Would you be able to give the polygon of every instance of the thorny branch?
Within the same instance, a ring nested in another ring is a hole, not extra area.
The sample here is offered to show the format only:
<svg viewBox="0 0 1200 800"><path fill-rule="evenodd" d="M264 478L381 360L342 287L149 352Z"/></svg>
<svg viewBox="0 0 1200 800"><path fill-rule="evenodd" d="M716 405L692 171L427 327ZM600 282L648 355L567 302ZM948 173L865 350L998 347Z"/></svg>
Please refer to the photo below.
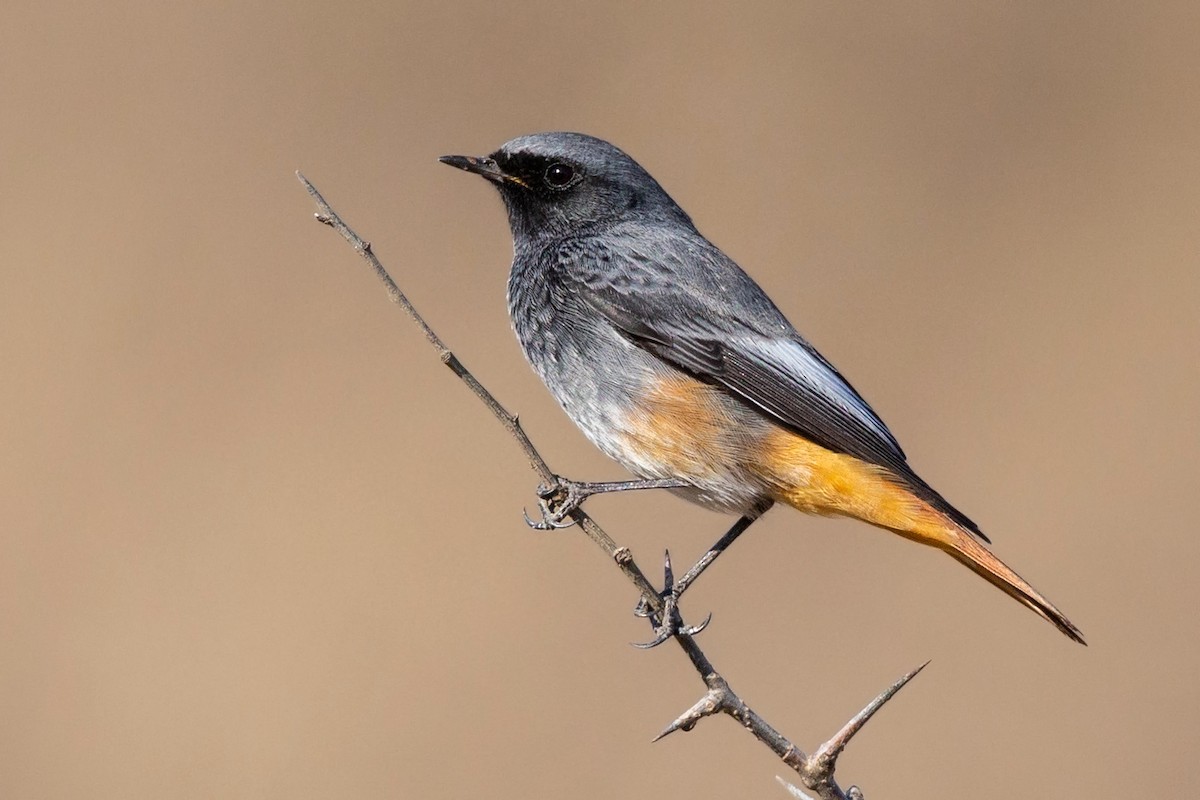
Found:
<svg viewBox="0 0 1200 800"><path fill-rule="evenodd" d="M847 743L884 704L925 667L916 668L890 686L843 726L841 730L810 754L804 753L754 711L735 693L694 640L696 630L679 624L672 637L687 656L707 687L705 694L654 738L654 742L678 730L691 730L702 718L723 712L736 720L794 771L803 785L823 800L862 800L863 794L855 785L844 791L833 778L837 760ZM308 180L298 171L296 175L318 207L315 220L333 228L365 259L385 286L391 301L399 305L423 333L443 363L471 389L517 442L534 470L545 484L552 485L558 480L523 429L516 415L507 411L485 387L468 371L417 311L374 254L372 247L346 224ZM568 514L592 542L605 551L638 590L653 620L673 611L638 566L628 548L620 546L582 510L576 507ZM803 790L779 779L794 797L807 798Z"/></svg>

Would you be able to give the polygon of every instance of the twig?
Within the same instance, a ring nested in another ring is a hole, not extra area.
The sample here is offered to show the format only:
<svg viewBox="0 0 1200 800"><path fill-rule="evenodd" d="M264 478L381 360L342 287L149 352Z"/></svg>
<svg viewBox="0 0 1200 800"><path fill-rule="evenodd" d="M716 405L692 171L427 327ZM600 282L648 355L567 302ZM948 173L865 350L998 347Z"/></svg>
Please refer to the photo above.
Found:
<svg viewBox="0 0 1200 800"><path fill-rule="evenodd" d="M862 800L862 792L855 786L843 791L833 777L837 761L844 748L870 718L926 665L918 667L900 679L874 699L836 734L810 754L805 754L749 707L731 688L699 647L686 626L679 625L673 636L705 683L707 690L699 700L655 737L654 742L678 730L691 730L702 718L719 713L727 714L739 722L794 770L802 783L823 800ZM417 311L374 254L371 245L348 226L307 179L297 171L297 176L319 208L316 220L337 231L368 263L385 286L391 300L402 308L438 353L440 360L455 373L488 408L519 445L533 469L548 486L557 478L526 434L517 417L506 410L486 388L468 371ZM651 613L662 619L665 613L673 612L636 563L628 548L621 547L581 509L575 508L569 515L592 541L606 552L640 593ZM780 780L795 796L806 797L799 789Z"/></svg>

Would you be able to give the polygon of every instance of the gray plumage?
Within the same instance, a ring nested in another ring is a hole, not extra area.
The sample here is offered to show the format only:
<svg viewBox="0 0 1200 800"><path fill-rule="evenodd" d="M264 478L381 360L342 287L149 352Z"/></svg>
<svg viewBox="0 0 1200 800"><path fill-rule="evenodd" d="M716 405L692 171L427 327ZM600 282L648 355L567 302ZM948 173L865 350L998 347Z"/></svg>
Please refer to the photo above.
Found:
<svg viewBox="0 0 1200 800"><path fill-rule="evenodd" d="M826 448L886 468L924 500L982 539L979 528L914 473L893 434L855 389L795 329L759 286L733 261L700 234L691 219L641 166L617 147L588 135L558 132L523 136L507 143L489 157L497 175L489 175L501 189L514 237L514 257L508 292L512 323L528 360L569 415L598 447L642 477L667 477L638 462L612 435L621 429L621 398L642 391L648 379L672 368L726 390L733 405L741 404ZM698 492L681 493L708 506L743 512L761 498L758 490L734 491L713 481ZM574 173L567 187L549 186L545 172L553 165L567 165ZM739 419L753 425L754 416L739 414Z"/></svg>

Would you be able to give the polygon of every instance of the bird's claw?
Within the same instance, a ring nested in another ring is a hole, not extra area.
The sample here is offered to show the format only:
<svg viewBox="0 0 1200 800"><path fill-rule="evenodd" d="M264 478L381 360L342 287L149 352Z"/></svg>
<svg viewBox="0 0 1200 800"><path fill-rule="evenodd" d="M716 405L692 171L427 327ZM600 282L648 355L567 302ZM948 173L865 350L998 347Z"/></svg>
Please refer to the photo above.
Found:
<svg viewBox="0 0 1200 800"><path fill-rule="evenodd" d="M535 520L530 517L525 509L523 509L524 520L529 527L535 530L543 531L567 529L577 524L576 520L569 518L565 521L551 510L543 502L539 504L542 520Z"/></svg>
<svg viewBox="0 0 1200 800"><path fill-rule="evenodd" d="M678 603L681 595L675 582L669 551L664 556L664 588L660 595L663 600L663 610L660 618L651 608L645 597L641 598L634 611L634 615L649 619L655 637L651 641L631 644L640 649L649 649L656 647L674 636L695 636L704 630L711 622L712 616L710 612L702 623L692 626L685 625L678 610Z"/></svg>
<svg viewBox="0 0 1200 800"><path fill-rule="evenodd" d="M637 642L631 643L634 647L647 650L655 647L675 636L695 636L707 628L712 618L711 611L702 623L694 626L680 626L677 614L673 619L673 624L667 624L655 625L653 628L655 635L653 639L647 642Z"/></svg>
<svg viewBox="0 0 1200 800"><path fill-rule="evenodd" d="M579 484L555 475L555 481L540 483L535 491L538 498L539 511L541 515L541 520L534 520L523 510L526 523L533 529L542 531L567 529L575 525L577 521L570 516L588 496L580 491Z"/></svg>

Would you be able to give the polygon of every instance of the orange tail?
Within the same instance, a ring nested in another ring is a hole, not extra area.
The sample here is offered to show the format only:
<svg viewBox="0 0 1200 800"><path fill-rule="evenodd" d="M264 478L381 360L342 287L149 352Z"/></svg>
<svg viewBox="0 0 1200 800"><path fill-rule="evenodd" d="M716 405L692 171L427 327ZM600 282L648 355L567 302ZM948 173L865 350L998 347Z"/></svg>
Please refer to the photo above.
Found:
<svg viewBox="0 0 1200 800"><path fill-rule="evenodd" d="M849 516L895 532L905 537L943 550L1000 589L1049 621L1072 640L1086 644L1080 631L1060 611L960 525L922 499L900 480L883 469L845 454L834 453L792 433L781 430L766 442L761 458L766 476L776 487L775 498L805 512Z"/></svg>
<svg viewBox="0 0 1200 800"><path fill-rule="evenodd" d="M1010 596L1016 599L1053 624L1064 634L1076 642L1086 645L1081 631L1059 610L1016 573L982 545L968 535L955 530L952 536L945 537L950 541L937 541L936 545Z"/></svg>

